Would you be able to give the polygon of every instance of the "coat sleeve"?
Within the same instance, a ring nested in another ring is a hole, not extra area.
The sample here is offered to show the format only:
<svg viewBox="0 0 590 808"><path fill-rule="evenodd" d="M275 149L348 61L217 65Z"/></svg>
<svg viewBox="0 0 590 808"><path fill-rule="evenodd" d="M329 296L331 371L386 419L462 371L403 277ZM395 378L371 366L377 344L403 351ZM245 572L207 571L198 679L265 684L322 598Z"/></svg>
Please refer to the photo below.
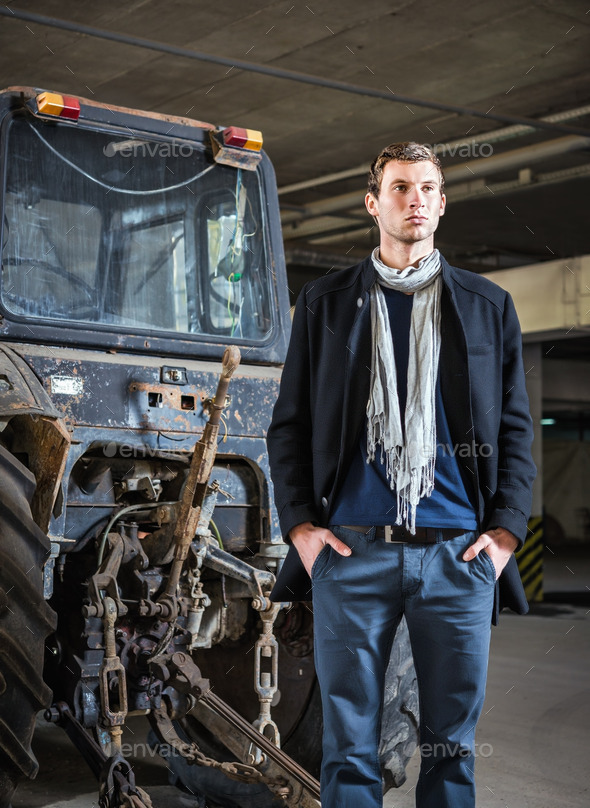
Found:
<svg viewBox="0 0 590 808"><path fill-rule="evenodd" d="M267 444L276 505L283 537L288 541L290 530L298 524L308 521L319 523L318 515L314 502L312 447L312 422L310 402L310 352L306 298L306 291L304 287L297 301L289 346L281 380L280 388L267 436Z"/></svg>
<svg viewBox="0 0 590 808"><path fill-rule="evenodd" d="M527 523L532 502L532 488L536 473L536 468L532 459L531 448L533 437L533 426L529 408L522 357L522 337L519 323L511 297L507 294L503 313L502 404L498 443L498 483L491 512L483 530L502 527L513 533L519 542L518 550L522 547L527 535Z"/></svg>

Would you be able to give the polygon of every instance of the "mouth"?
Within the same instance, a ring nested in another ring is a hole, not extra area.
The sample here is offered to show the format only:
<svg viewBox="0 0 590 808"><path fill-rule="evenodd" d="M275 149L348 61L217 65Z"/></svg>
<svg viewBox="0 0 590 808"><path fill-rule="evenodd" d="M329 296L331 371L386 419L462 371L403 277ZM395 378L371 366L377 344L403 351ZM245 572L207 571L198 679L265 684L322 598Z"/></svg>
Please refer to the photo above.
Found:
<svg viewBox="0 0 590 808"><path fill-rule="evenodd" d="M406 219L409 223L416 224L422 224L427 221L427 217L422 216L418 215L415 215L411 216L406 218Z"/></svg>

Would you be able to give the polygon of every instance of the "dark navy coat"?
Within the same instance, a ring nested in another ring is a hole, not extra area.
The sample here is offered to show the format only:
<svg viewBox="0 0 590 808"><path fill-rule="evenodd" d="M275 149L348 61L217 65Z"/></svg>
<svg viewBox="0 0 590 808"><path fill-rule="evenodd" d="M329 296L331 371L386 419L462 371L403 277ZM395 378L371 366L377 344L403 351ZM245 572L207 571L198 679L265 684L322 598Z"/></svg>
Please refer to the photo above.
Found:
<svg viewBox="0 0 590 808"><path fill-rule="evenodd" d="M296 306L291 339L267 441L276 503L284 538L295 525L309 521L327 528L334 500L358 444L366 415L370 379L371 341L369 290L377 277L370 257L360 264L310 282L304 287ZM522 544L526 538L535 468L531 455L533 433L522 363L522 336L510 294L479 275L451 266L442 258L441 345L439 368L441 390L450 432L465 485L477 515L480 533L497 526L510 530ZM294 547L290 547L271 597L275 600L311 600L311 583ZM497 583L494 622L499 609L506 605L523 614L528 609L515 560L513 556Z"/></svg>

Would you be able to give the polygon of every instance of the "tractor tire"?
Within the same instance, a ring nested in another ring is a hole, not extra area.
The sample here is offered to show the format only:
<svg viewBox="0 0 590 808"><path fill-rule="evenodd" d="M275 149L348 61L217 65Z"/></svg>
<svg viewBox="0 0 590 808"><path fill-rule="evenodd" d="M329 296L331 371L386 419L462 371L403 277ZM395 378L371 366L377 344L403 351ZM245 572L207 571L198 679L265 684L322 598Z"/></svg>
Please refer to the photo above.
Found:
<svg viewBox="0 0 590 808"><path fill-rule="evenodd" d="M31 513L31 502L36 486L34 475L4 447L0 445L0 808L8 808L13 793L20 779L36 777L39 765L30 746L37 712L50 704L51 692L43 680L43 663L46 636L56 627L56 615L43 597L43 565L50 552L50 541L33 520Z"/></svg>

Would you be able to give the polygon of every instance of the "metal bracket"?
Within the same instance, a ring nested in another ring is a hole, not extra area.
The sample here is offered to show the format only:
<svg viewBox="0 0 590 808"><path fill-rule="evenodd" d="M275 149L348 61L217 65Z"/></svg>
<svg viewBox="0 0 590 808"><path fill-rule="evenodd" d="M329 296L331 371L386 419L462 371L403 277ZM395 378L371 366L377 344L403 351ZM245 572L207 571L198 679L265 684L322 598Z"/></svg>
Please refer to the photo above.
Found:
<svg viewBox="0 0 590 808"><path fill-rule="evenodd" d="M124 554L125 549L122 537L117 533L109 533L109 539L111 546L111 551L98 572L90 578L88 585L88 595L91 603L82 608L84 617L104 617L104 602L100 592L106 592L116 603L118 617L125 615L128 610L121 600L116 579Z"/></svg>
<svg viewBox="0 0 590 808"><path fill-rule="evenodd" d="M274 622L283 604L277 603L269 603L266 609L260 611L263 627L261 634L255 645L255 657L254 686L260 702L260 711L258 719L252 723L260 733L269 738L276 746L280 748L280 735L278 727L271 717L271 706L278 692L278 643L273 633ZM251 747L249 753L250 763L261 763L263 756L260 749ZM270 671L262 671L263 659L269 660Z"/></svg>

